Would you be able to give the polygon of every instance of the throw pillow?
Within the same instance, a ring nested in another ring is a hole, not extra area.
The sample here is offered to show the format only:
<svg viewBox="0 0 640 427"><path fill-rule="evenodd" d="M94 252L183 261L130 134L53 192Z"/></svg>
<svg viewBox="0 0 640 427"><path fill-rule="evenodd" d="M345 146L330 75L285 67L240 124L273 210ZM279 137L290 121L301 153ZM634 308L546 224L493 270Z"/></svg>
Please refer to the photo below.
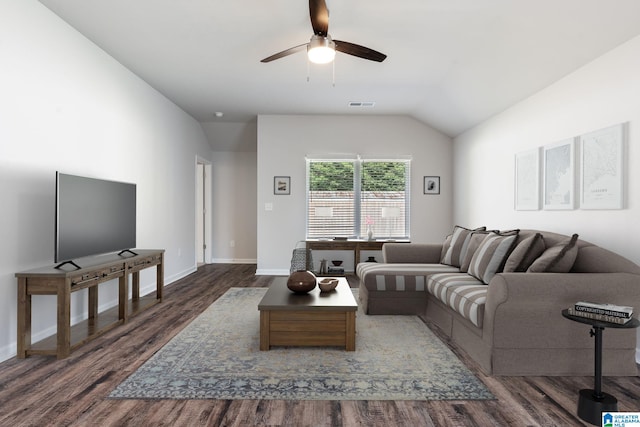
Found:
<svg viewBox="0 0 640 427"><path fill-rule="evenodd" d="M578 238L578 234L573 234L572 237L565 240L545 250L541 256L535 260L527 270L527 272L544 272L565 273L570 271L574 263L577 256L578 249L576 242Z"/></svg>
<svg viewBox="0 0 640 427"><path fill-rule="evenodd" d="M529 267L545 250L545 245L543 237L541 233L537 233L524 239L518 244L507 259L503 272L525 272Z"/></svg>
<svg viewBox="0 0 640 427"><path fill-rule="evenodd" d="M512 249L516 241L519 230L515 230L507 233L499 233L493 232L487 235L475 252L470 262L468 273L487 284L489 283L495 274L502 271L504 264Z"/></svg>
<svg viewBox="0 0 640 427"><path fill-rule="evenodd" d="M445 237L445 240L442 247L440 260L443 261L449 248L451 244L452 235L450 234Z"/></svg>
<svg viewBox="0 0 640 427"><path fill-rule="evenodd" d="M472 258L478 248L484 239L490 232L488 231L476 231L471 234L464 259L462 261L460 267L460 272L467 272Z"/></svg>
<svg viewBox="0 0 640 427"><path fill-rule="evenodd" d="M486 230L486 227L482 227L474 229L470 229L456 225L452 234L450 245L441 261L442 264L450 265L456 267L460 267L462 258L466 252L467 246L472 232L477 231L482 231Z"/></svg>

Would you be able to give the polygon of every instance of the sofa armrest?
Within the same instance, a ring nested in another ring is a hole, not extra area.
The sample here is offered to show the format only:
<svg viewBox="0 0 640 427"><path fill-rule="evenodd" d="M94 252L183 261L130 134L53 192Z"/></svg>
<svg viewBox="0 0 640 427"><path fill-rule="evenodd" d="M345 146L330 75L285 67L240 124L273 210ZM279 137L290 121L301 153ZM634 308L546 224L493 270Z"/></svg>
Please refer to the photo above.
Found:
<svg viewBox="0 0 640 427"><path fill-rule="evenodd" d="M385 243L382 248L383 260L386 263L419 263L423 264L436 263L440 262L442 248L442 244L401 243Z"/></svg>
<svg viewBox="0 0 640 427"><path fill-rule="evenodd" d="M590 336L579 326L567 324L568 320L562 317L561 311L571 306L578 301L589 301L634 306L634 313L640 312L640 275L628 273L503 273L495 275L489 285L485 309L483 332L483 338L498 348L561 348L569 343L579 347L592 345ZM628 343L629 332L620 335L617 331L607 335L609 342L622 342L630 347L636 347L635 339Z"/></svg>

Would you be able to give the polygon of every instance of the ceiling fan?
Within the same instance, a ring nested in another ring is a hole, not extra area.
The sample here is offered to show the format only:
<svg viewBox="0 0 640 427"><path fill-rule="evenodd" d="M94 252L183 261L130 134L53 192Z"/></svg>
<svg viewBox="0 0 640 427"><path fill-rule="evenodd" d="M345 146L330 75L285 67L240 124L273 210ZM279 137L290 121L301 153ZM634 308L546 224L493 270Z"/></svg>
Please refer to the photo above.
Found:
<svg viewBox="0 0 640 427"><path fill-rule="evenodd" d="M261 60L261 62L266 63L298 52L306 48L310 62L322 64L333 61L336 51L369 60L380 62L386 60L386 55L366 47L352 43L338 40L333 40L328 33L329 15L325 0L309 0L310 19L314 33L309 43L302 44L277 53Z"/></svg>

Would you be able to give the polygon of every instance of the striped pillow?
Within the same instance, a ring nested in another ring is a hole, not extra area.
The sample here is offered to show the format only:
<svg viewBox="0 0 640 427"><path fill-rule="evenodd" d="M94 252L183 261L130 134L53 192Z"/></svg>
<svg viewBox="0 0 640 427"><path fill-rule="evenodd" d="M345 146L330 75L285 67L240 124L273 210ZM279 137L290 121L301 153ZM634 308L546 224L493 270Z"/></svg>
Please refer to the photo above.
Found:
<svg viewBox="0 0 640 427"><path fill-rule="evenodd" d="M482 227L474 229L469 229L459 226L455 226L448 249L442 258L440 263L457 267L459 268L464 258L471 235L472 232L477 231L482 231L486 230L486 227Z"/></svg>
<svg viewBox="0 0 640 427"><path fill-rule="evenodd" d="M452 235L450 234L445 237L445 240L443 244L441 252L440 260L441 264L445 258L446 254L449 249L451 245L451 243Z"/></svg>
<svg viewBox="0 0 640 427"><path fill-rule="evenodd" d="M487 235L473 255L469 266L468 273L485 283L488 284L495 274L502 271L504 264L512 249L516 241L519 232L515 230L505 233L497 233L493 232Z"/></svg>
<svg viewBox="0 0 640 427"><path fill-rule="evenodd" d="M461 262L460 269L461 272L468 272L469 267L472 258L478 248L487 235L491 232L488 231L476 231L471 234L465 255Z"/></svg>

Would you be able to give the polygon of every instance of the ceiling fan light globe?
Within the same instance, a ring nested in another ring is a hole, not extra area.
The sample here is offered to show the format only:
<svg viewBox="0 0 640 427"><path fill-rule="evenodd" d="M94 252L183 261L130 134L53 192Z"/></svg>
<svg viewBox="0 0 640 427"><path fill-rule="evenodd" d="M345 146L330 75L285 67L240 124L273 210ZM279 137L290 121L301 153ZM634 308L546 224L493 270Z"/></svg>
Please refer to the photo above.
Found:
<svg viewBox="0 0 640 427"><path fill-rule="evenodd" d="M324 64L332 62L335 57L335 43L328 37L321 37L314 35L307 47L308 55L308 59L312 62L318 64Z"/></svg>
<svg viewBox="0 0 640 427"><path fill-rule="evenodd" d="M335 56L335 50L327 47L316 47L308 50L308 57L311 62L318 64L324 64L329 63L333 61Z"/></svg>

